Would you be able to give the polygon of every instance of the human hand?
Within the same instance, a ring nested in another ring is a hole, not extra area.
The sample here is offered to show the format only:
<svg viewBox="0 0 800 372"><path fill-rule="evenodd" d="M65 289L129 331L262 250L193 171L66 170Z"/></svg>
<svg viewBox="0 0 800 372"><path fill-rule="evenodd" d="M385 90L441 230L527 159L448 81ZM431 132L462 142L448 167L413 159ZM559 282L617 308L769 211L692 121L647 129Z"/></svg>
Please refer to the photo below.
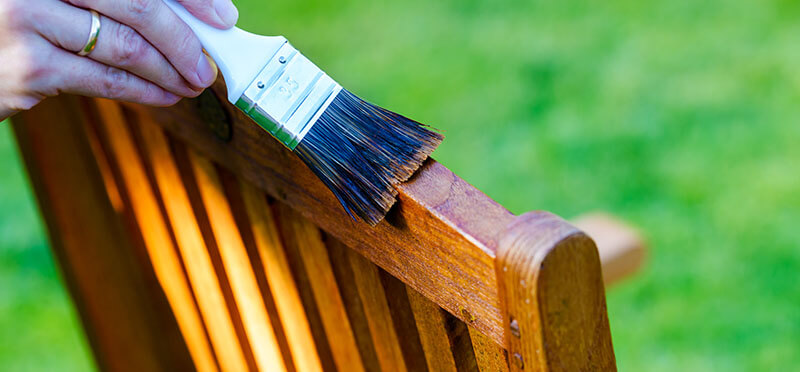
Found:
<svg viewBox="0 0 800 372"><path fill-rule="evenodd" d="M183 22L160 0L0 0L0 80L0 119L34 106L46 97L66 93L108 98L157 106L170 106L184 97L195 97L215 80L217 72L203 53L201 44L188 26ZM238 12L230 0L177 0L200 20L219 28L232 28L238 17ZM75 54L87 44L93 16L88 9L92 9L100 13L100 27L95 48L86 57Z"/></svg>

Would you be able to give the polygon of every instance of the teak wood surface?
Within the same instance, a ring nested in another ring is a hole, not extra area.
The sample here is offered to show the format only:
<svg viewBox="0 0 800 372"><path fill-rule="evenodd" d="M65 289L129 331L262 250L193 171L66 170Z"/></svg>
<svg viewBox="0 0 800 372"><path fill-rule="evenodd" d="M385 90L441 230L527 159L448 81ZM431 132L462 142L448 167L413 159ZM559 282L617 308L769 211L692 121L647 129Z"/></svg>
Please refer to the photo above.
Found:
<svg viewBox="0 0 800 372"><path fill-rule="evenodd" d="M262 189L370 260L500 344L504 344L502 321L494 266L495 252L501 234L514 217L511 213L437 162L430 158L410 181L398 187L398 202L383 221L372 229L349 217L332 194L298 158L234 107L227 104L223 106L232 123L231 141L220 140L210 128L193 101L185 100L171 109L161 109L130 105L132 110L150 115L169 132L231 171ZM218 84L215 88L222 94L225 88Z"/></svg>
<svg viewBox="0 0 800 372"><path fill-rule="evenodd" d="M383 221L373 228L350 218L327 189L300 160L229 104L218 102L225 89L220 82L200 99L186 100L173 108L158 108L71 97L52 98L14 119L14 126L51 238L102 370L186 370L188 364L201 371L330 371L507 371L615 370L599 256L592 240L568 222L543 211L516 216L430 158L410 181L399 186L398 202ZM110 330L129 313L131 318L115 336ZM115 348L129 347L127 355Z"/></svg>

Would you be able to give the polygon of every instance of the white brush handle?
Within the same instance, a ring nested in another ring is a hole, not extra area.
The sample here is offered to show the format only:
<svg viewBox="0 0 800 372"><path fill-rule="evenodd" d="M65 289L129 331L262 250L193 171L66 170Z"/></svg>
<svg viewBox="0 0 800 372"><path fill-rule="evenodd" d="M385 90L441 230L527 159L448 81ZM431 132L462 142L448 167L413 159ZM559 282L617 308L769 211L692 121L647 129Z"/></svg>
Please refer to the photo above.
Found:
<svg viewBox="0 0 800 372"><path fill-rule="evenodd" d="M228 100L234 104L241 97L245 90L270 59L287 40L281 36L261 36L244 31L236 27L225 30L218 29L199 20L191 14L181 5L174 0L163 0L192 30L198 37L206 51L216 63L225 80L228 91Z"/></svg>

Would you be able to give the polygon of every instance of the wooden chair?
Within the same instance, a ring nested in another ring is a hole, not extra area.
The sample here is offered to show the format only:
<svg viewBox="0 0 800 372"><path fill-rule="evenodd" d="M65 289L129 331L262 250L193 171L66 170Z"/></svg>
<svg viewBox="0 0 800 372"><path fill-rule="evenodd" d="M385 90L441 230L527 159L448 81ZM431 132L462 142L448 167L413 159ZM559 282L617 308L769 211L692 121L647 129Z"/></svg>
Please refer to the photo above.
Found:
<svg viewBox="0 0 800 372"><path fill-rule="evenodd" d="M375 229L349 219L333 196L295 156L229 105L219 103L224 91L219 82L213 90L168 110L67 96L50 99L14 118L14 129L47 225L55 255L75 302L100 369L108 371L571 371L616 370L607 317L601 263L594 242L577 228L551 213L533 212L515 216L433 160L429 160L413 179L399 187L399 202Z"/></svg>

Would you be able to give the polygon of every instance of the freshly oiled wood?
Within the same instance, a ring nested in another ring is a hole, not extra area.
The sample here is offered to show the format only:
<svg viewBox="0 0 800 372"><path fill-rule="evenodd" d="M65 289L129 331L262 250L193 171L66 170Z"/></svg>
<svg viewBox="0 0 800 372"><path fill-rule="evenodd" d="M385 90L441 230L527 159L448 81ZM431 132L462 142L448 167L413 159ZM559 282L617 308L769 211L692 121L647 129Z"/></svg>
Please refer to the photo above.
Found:
<svg viewBox="0 0 800 372"><path fill-rule="evenodd" d="M420 339L429 371L454 372L458 370L452 353L450 342L445 324L445 317L440 307L423 296L418 292L408 286L407 291L408 297L414 316Z"/></svg>
<svg viewBox="0 0 800 372"><path fill-rule="evenodd" d="M130 191L128 195L132 205L133 212L156 275L170 304L198 371L218 371L217 365L206 335L204 327L189 286L185 278L180 260L176 253L165 221L146 174L143 163L136 149L120 107L116 102L99 99L94 102L101 120L99 124L105 133L105 140L110 146L114 164L120 172L125 189Z"/></svg>
<svg viewBox="0 0 800 372"><path fill-rule="evenodd" d="M212 163L203 157L190 150L189 157L197 184L220 254L238 308L259 369L263 371L285 371L285 367L278 343L267 313L247 252L226 199L222 185Z"/></svg>
<svg viewBox="0 0 800 372"><path fill-rule="evenodd" d="M616 370L614 354L612 349L599 258L593 242L584 234L558 217L545 212L530 212L519 217L508 227L498 248L498 278L503 309L507 310L504 319L511 371L607 371Z"/></svg>
<svg viewBox="0 0 800 372"><path fill-rule="evenodd" d="M473 348L478 367L481 372L504 372L508 371L508 362L506 358L505 350L500 346L483 334L470 327L469 333Z"/></svg>
<svg viewBox="0 0 800 372"><path fill-rule="evenodd" d="M268 198L271 210L276 222L292 275L295 280L300 297L308 319L312 334L318 353L324 371L336 371L336 364L334 360L332 351L330 347L318 306L314 298L314 294L311 286L311 282L300 257L300 252L296 247L298 242L294 239L291 227L282 222L281 204Z"/></svg>
<svg viewBox="0 0 800 372"><path fill-rule="evenodd" d="M397 335L394 327L386 296L379 275L378 268L372 263L351 249L346 249L354 276L355 282L349 285L355 285L362 301L372 339L381 369L385 372L394 371L407 371Z"/></svg>
<svg viewBox="0 0 800 372"><path fill-rule="evenodd" d="M45 100L34 108L12 118L12 126L47 227L51 246L76 306L93 351L98 369L118 371L155 371L192 370L192 363L185 345L178 349L165 342L165 335L179 332L173 320L173 327L165 327L156 320L154 298L147 296L144 274L138 267L124 227L117 215L122 203L113 206L84 130L84 118L75 97L64 96Z"/></svg>
<svg viewBox="0 0 800 372"><path fill-rule="evenodd" d="M466 324L447 312L441 312L444 314L445 324L457 370L460 372L479 372L478 366L469 334L468 328Z"/></svg>
<svg viewBox="0 0 800 372"><path fill-rule="evenodd" d="M287 250L292 250L301 260L305 270L321 321L337 370L358 372L365 370L360 356L359 351L331 264L326 248L321 238L320 231L306 219L298 215L287 206L279 206L281 224L284 229Z"/></svg>
<svg viewBox="0 0 800 372"><path fill-rule="evenodd" d="M95 161L102 176L105 186L107 194L115 211L121 216L125 216L126 210L125 203L122 197L120 189L115 180L113 170L103 146L100 141L96 128L86 121L82 126L85 130L86 136L90 145ZM82 102L85 112L89 105L86 101Z"/></svg>
<svg viewBox="0 0 800 372"><path fill-rule="evenodd" d="M194 174L194 170L186 147L182 142L174 140L171 136L167 136L168 141L185 187L207 249L219 281L220 286L225 300L225 304L231 317L232 322L249 370L254 371L259 369L249 340L227 275L210 221Z"/></svg>
<svg viewBox="0 0 800 372"><path fill-rule="evenodd" d="M416 323L407 292L408 287L401 281L385 271L379 268L379 275L385 291L395 329L397 333L406 366L409 371L427 371L427 363L422 346Z"/></svg>
<svg viewBox="0 0 800 372"><path fill-rule="evenodd" d="M247 371L247 364L243 354L215 271L178 170L161 128L149 121L147 117L143 117L136 123L141 131L147 156L153 170L155 179L185 265L187 273L204 320L221 369L225 371Z"/></svg>
<svg viewBox="0 0 800 372"><path fill-rule="evenodd" d="M293 359L292 354L283 325L281 321L274 297L271 291L262 261L256 245L251 223L247 213L247 209L241 195L240 184L237 177L223 168L215 167L229 205L243 242L249 259L273 330L279 347L279 353L282 355L287 372L297 372Z"/></svg>
<svg viewBox="0 0 800 372"><path fill-rule="evenodd" d="M374 228L352 220L329 191L299 159L232 106L224 104L233 119L233 135L230 142L222 142L208 129L191 102L184 102L174 108L162 109L133 106L136 110L150 111L165 128L207 156L290 206L321 228L458 317L463 317L462 308L474 317L470 325L502 344L502 326L494 264L494 252L501 229L513 219L512 214L441 165L432 160L427 161L418 174L399 188L398 203L383 222ZM224 88L219 84L214 88L221 92Z"/></svg>
<svg viewBox="0 0 800 372"><path fill-rule="evenodd" d="M275 300L277 310L291 350L293 360L297 370L311 372L322 371L322 367L300 297L289 267L287 259L279 238L273 215L262 192L246 182L240 182L241 193L252 228L254 238L264 269L269 285L270 290Z"/></svg>
<svg viewBox="0 0 800 372"><path fill-rule="evenodd" d="M381 367L373 341L364 305L358 290L355 285L355 277L349 259L351 249L347 247L336 239L329 235L324 235L323 239L327 248L331 264L337 283L342 283L339 288L342 299L359 351L365 371L380 371Z"/></svg>
<svg viewBox="0 0 800 372"><path fill-rule="evenodd" d="M624 222L606 213L601 212L582 215L571 222L582 230L596 242L602 265L604 284L608 286L621 280L633 274L640 269L645 257L645 244L641 236L635 229Z"/></svg>

